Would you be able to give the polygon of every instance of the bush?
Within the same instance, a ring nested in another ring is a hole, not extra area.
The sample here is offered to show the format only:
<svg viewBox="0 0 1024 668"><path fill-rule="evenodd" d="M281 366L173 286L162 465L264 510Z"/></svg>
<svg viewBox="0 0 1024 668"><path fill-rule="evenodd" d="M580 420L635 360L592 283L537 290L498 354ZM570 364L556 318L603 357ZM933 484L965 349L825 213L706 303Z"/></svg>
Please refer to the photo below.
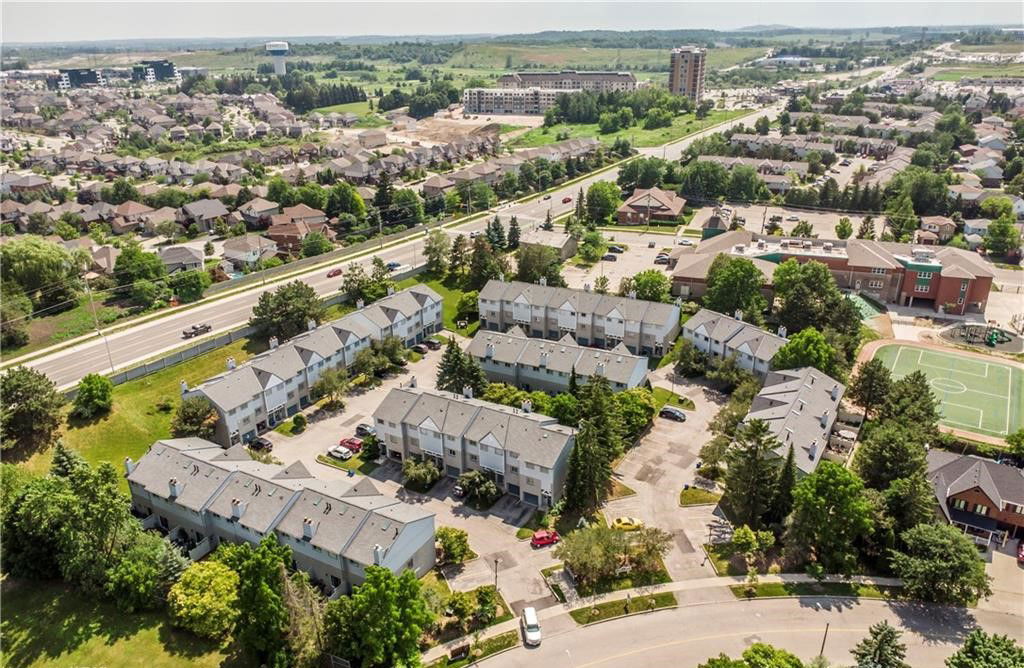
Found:
<svg viewBox="0 0 1024 668"><path fill-rule="evenodd" d="M460 475L458 479L458 484L464 491L468 499L482 505L490 505L500 497L501 493L496 484L485 476L479 471L467 471Z"/></svg>
<svg viewBox="0 0 1024 668"><path fill-rule="evenodd" d="M402 472L405 486L420 491L427 491L442 476L441 472L434 463L430 460L417 461L410 458L403 461Z"/></svg>
<svg viewBox="0 0 1024 668"><path fill-rule="evenodd" d="M112 405L113 384L107 377L91 373L83 377L78 384L77 391L73 404L72 415L84 419L89 419L97 415L108 412Z"/></svg>
<svg viewBox="0 0 1024 668"><path fill-rule="evenodd" d="M442 563L460 563L466 560L471 552L468 539L468 533L464 530L443 526L437 528L435 536L443 554L442 559Z"/></svg>
<svg viewBox="0 0 1024 668"><path fill-rule="evenodd" d="M298 412L292 419L293 427L293 431L298 432L302 431L306 428L307 424L307 419L304 414Z"/></svg>
<svg viewBox="0 0 1024 668"><path fill-rule="evenodd" d="M223 637L232 629L238 615L237 605L239 577L235 571L220 562L210 560L194 563L188 567L178 582L171 588L168 598L170 616L173 623L202 637L211 638Z"/></svg>

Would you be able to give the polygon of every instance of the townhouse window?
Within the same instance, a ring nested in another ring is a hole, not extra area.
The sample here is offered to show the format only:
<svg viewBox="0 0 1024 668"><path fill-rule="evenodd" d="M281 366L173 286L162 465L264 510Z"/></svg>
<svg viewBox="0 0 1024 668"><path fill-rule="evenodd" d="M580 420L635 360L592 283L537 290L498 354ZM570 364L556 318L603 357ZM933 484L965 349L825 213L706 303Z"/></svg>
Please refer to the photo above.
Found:
<svg viewBox="0 0 1024 668"><path fill-rule="evenodd" d="M384 425L385 421L383 419L377 418L376 421L376 423L380 425Z"/></svg>
<svg viewBox="0 0 1024 668"><path fill-rule="evenodd" d="M920 272L916 275L918 280L930 280L933 276L933 272Z"/></svg>
<svg viewBox="0 0 1024 668"><path fill-rule="evenodd" d="M536 466L529 462L526 463L526 468L529 470L536 470Z"/></svg>
<svg viewBox="0 0 1024 668"><path fill-rule="evenodd" d="M228 411L228 415L235 415L237 410L233 408Z"/></svg>
<svg viewBox="0 0 1024 668"><path fill-rule="evenodd" d="M983 516L987 516L989 512L989 507L983 504L975 504L973 511L974 513Z"/></svg>
<svg viewBox="0 0 1024 668"><path fill-rule="evenodd" d="M447 451L450 457L451 456L457 456L457 451L454 449L449 448Z"/></svg>
<svg viewBox="0 0 1024 668"><path fill-rule="evenodd" d="M868 284L869 288L874 289L880 289L884 286L883 281L877 280L871 280Z"/></svg>
<svg viewBox="0 0 1024 668"><path fill-rule="evenodd" d="M468 440L468 444L471 445L477 445L477 442L474 440Z"/></svg>
<svg viewBox="0 0 1024 668"><path fill-rule="evenodd" d="M966 510L967 502L963 499L954 499L952 506L956 509L961 510Z"/></svg>
<svg viewBox="0 0 1024 668"><path fill-rule="evenodd" d="M470 457L470 461L476 463L474 462L478 462L478 456L476 455L471 454Z"/></svg>
<svg viewBox="0 0 1024 668"><path fill-rule="evenodd" d="M513 466L509 465L509 471L512 473L517 474L519 473L519 469L517 466Z"/></svg>
<svg viewBox="0 0 1024 668"><path fill-rule="evenodd" d="M1004 509L1006 512L1017 513L1021 513L1022 506L1008 502L1004 504Z"/></svg>

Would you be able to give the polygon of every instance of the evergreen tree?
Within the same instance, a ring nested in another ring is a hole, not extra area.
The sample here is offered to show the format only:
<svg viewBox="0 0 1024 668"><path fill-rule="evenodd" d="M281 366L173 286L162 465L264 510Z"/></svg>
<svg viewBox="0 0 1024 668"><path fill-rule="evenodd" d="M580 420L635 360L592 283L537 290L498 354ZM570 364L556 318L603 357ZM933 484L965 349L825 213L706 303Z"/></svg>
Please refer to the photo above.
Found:
<svg viewBox="0 0 1024 668"><path fill-rule="evenodd" d="M792 491L796 481L797 471L795 461L794 448L790 446L785 460L779 471L774 493L767 517L769 523L781 525L789 514L792 508Z"/></svg>
<svg viewBox="0 0 1024 668"><path fill-rule="evenodd" d="M373 204L386 222L396 218L391 208L394 200L394 191L389 174L385 171L381 173L377 188L373 200Z"/></svg>
<svg viewBox="0 0 1024 668"><path fill-rule="evenodd" d="M890 624L884 620L869 627L869 635L860 642L851 652L857 662L857 668L910 668L910 664L904 661L906 654L906 645L900 641L901 632Z"/></svg>
<svg viewBox="0 0 1024 668"><path fill-rule="evenodd" d="M510 220L507 238L507 250L516 250L519 246L521 231L516 216L513 215Z"/></svg>
<svg viewBox="0 0 1024 668"><path fill-rule="evenodd" d="M581 421L570 458L566 484L566 504L571 508L584 511L599 506L610 481L611 471L610 461L604 456L599 429L594 420L589 419Z"/></svg>
<svg viewBox="0 0 1024 668"><path fill-rule="evenodd" d="M863 239L874 240L875 236L875 229L872 216L865 216L859 226L856 236L857 239Z"/></svg>
<svg viewBox="0 0 1024 668"><path fill-rule="evenodd" d="M77 452L66 446L62 440L58 440L54 449L54 453L50 468L50 474L57 477L64 478L68 478L75 472L80 470L84 467L88 466L83 457Z"/></svg>
<svg viewBox="0 0 1024 668"><path fill-rule="evenodd" d="M864 416L866 420L869 416L870 410L886 401L892 386L891 373L880 359L875 358L859 366L853 377L847 391L847 396L857 405L864 408Z"/></svg>
<svg viewBox="0 0 1024 668"><path fill-rule="evenodd" d="M463 388L467 387L471 388L475 397L479 397L483 395L489 383L486 376L478 362L472 356L464 352L461 367L461 380Z"/></svg>
<svg viewBox="0 0 1024 668"><path fill-rule="evenodd" d="M450 337L438 366L436 385L437 389L461 394L463 390L462 380L463 374L463 361L464 355L454 337Z"/></svg>
<svg viewBox="0 0 1024 668"><path fill-rule="evenodd" d="M578 379L575 367L573 364L571 371L568 386L567 392L574 397L579 397L579 390Z"/></svg>
<svg viewBox="0 0 1024 668"><path fill-rule="evenodd" d="M452 244L449 266L449 270L451 274L457 277L461 275L467 266L467 255L469 251L469 245L465 234L458 234L455 238Z"/></svg>
<svg viewBox="0 0 1024 668"><path fill-rule="evenodd" d="M504 250L506 246L506 239L504 229L497 215L488 225L486 229L485 235L492 248L498 251Z"/></svg>
<svg viewBox="0 0 1024 668"><path fill-rule="evenodd" d="M726 454L728 466L725 478L725 496L734 516L736 525L746 525L756 530L764 527L764 519L772 504L778 476L774 459L774 450L779 444L776 438L769 432L767 423L762 420L753 420L738 429L735 441Z"/></svg>
<svg viewBox="0 0 1024 668"><path fill-rule="evenodd" d="M894 419L904 423L915 425L930 434L935 432L939 416L936 399L929 386L927 377L922 371L918 370L894 382L877 415L879 421Z"/></svg>
<svg viewBox="0 0 1024 668"><path fill-rule="evenodd" d="M623 434L623 427L609 381L603 376L595 375L590 377L588 383L580 389L580 404L579 415L588 417L593 423L597 431L598 450L602 455L605 462L608 466L624 451Z"/></svg>

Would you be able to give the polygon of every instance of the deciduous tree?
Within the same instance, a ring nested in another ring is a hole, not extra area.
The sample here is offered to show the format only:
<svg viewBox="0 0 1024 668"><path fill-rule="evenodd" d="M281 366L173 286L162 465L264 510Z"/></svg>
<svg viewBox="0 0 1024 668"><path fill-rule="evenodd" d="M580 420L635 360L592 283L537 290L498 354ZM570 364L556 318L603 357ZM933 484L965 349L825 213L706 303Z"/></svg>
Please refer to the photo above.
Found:
<svg viewBox="0 0 1024 668"><path fill-rule="evenodd" d="M0 396L4 397L0 409L0 441L5 451L14 447L41 447L50 443L61 422L61 409L65 400L57 391L54 383L42 373L25 366L9 368L0 378Z"/></svg>
<svg viewBox="0 0 1024 668"><path fill-rule="evenodd" d="M905 591L911 596L920 600L961 605L968 605L991 594L990 579L973 541L957 528L947 524L921 524L904 532L901 536L904 549L891 551L891 566L895 575L902 579Z"/></svg>

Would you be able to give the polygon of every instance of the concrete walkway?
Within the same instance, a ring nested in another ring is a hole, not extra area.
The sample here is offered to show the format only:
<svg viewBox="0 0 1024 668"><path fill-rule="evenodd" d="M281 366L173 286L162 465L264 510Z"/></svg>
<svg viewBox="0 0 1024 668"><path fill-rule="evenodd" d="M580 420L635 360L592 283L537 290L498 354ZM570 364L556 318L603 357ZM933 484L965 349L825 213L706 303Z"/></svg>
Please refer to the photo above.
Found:
<svg viewBox="0 0 1024 668"><path fill-rule="evenodd" d="M676 581L659 585L622 590L581 599L578 605L556 605L538 611L538 616L541 621L554 619L569 614L572 610L583 609L598 603L622 600L633 597L665 592L683 592L701 590L713 590L723 602L737 600L728 587L746 583L746 576L722 576L694 580ZM517 617L505 622L489 627L475 640L468 636L462 637L434 647L423 654L422 660L426 665L448 654L455 648L471 642L478 642L519 628L520 621ZM894 578L857 576L847 579L837 575L828 575L823 581L831 583L855 583L888 586L902 586L901 580ZM760 575L758 583L815 583L816 579L803 574Z"/></svg>

